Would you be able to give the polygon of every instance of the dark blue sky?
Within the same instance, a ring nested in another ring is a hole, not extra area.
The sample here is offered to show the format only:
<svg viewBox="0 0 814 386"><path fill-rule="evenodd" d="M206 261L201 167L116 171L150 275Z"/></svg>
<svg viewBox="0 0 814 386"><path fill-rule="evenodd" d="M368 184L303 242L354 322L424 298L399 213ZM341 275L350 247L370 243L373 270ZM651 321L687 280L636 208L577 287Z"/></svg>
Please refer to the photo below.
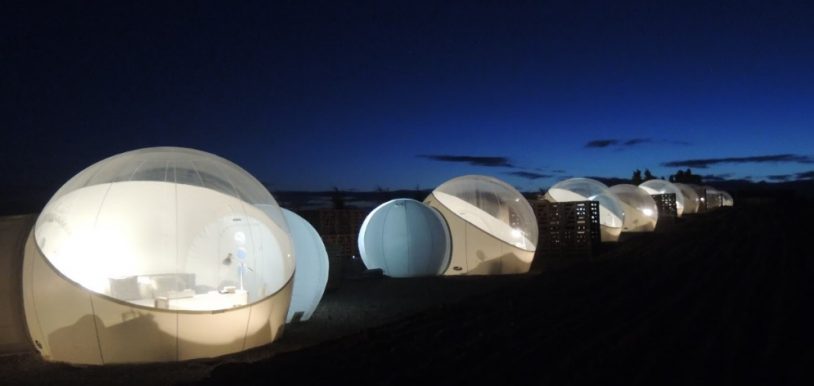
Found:
<svg viewBox="0 0 814 386"><path fill-rule="evenodd" d="M169 145L198 148L231 159L277 190L305 190L433 187L449 178L472 173L495 175L522 189L535 190L568 176L629 176L634 168L647 168L664 177L687 165L697 173L737 178L778 179L814 170L814 8L794 2L657 2L564 1L356 2L158 2L154 4L114 2L64 2L40 4L24 1L3 7L0 30L0 120L3 179L16 186L57 186L87 165L115 153L146 146Z"/></svg>

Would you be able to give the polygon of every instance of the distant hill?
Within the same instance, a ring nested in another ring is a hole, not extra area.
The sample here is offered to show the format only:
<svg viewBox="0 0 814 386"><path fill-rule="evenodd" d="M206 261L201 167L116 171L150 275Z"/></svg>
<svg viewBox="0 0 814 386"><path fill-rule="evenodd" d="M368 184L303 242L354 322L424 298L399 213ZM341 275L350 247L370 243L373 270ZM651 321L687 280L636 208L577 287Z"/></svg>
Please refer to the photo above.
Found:
<svg viewBox="0 0 814 386"><path fill-rule="evenodd" d="M348 207L365 208L372 208L384 202L397 198L410 198L422 201L431 193L432 189L398 189L389 190L357 191L353 190L297 191L273 191L272 193L283 208L296 209L331 208L338 204ZM722 180L707 183L707 185L729 192L737 199L741 197L780 197L794 195L805 197L814 197L814 180L807 180L771 183L742 180ZM0 215L39 213L58 187L9 187L0 189ZM630 183L630 181L622 178L592 177L610 186L623 183ZM540 192L521 192L527 197L534 197Z"/></svg>

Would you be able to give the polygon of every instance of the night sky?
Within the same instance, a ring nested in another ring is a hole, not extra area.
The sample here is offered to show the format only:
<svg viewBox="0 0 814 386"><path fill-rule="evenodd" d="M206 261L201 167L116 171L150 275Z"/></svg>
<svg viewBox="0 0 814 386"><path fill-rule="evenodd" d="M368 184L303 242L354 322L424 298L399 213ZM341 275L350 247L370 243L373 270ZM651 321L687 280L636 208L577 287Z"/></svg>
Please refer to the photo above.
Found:
<svg viewBox="0 0 814 386"><path fill-rule="evenodd" d="M105 157L136 148L163 145L191 147L218 154L242 166L274 190L290 190L430 188L461 174L491 174L525 190L537 190L569 176L629 177L635 168L649 168L659 177L687 167L710 177L775 181L811 177L814 163L814 7L790 2L537 1L325 2L293 1L259 2L71 2L38 3L23 1L3 4L0 14L0 168L5 185L17 187L58 186L80 170Z"/></svg>

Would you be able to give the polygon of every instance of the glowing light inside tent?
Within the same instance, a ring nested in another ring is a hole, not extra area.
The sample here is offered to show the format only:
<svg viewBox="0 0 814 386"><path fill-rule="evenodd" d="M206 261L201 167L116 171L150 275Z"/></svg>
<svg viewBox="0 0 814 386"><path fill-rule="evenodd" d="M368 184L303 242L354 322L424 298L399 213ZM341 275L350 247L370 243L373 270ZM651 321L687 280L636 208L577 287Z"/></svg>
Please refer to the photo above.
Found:
<svg viewBox="0 0 814 386"><path fill-rule="evenodd" d="M530 205L518 191L510 185L493 177L478 175L468 175L454 178L443 183L428 196L425 202L439 211L448 224L453 244L451 261L445 275L473 274L498 274L527 272L533 259L539 232L535 215Z"/></svg>
<svg viewBox="0 0 814 386"><path fill-rule="evenodd" d="M649 195L666 194L675 194L676 198L676 214L680 217L683 215L685 206L685 200L684 196L679 188L668 181L657 179L646 181L639 185L639 187L645 190Z"/></svg>
<svg viewBox="0 0 814 386"><path fill-rule="evenodd" d="M238 166L215 155L191 149L161 147L142 149L115 155L86 168L61 187L43 209L25 246L23 285L24 306L30 335L45 359L82 364L130 363L182 360L223 355L269 343L279 336L291 296L294 263L288 230L277 203L260 182Z"/></svg>
<svg viewBox="0 0 814 386"><path fill-rule="evenodd" d="M652 217L654 213L655 212L651 209L647 208L644 208L640 210L645 216Z"/></svg>

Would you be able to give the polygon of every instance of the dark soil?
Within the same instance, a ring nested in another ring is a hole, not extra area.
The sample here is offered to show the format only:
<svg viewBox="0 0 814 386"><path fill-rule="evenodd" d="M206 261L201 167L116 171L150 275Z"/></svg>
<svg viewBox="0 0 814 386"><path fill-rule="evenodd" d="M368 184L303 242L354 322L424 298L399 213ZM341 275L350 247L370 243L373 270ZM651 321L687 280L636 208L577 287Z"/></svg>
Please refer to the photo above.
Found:
<svg viewBox="0 0 814 386"><path fill-rule="evenodd" d="M313 347L250 364L230 364L217 367L206 383L290 383L321 384L333 383L420 384L508 383L653 385L658 384L814 384L814 355L811 308L814 267L810 250L812 207L809 203L787 202L724 209L686 219L668 232L642 235L616 245L597 259L555 272L544 273L527 282L468 299L451 306L434 308L394 323Z"/></svg>
<svg viewBox="0 0 814 386"><path fill-rule="evenodd" d="M814 384L814 316L811 312L814 265L810 251L813 207L809 202L788 201L775 203L745 204L687 218L665 232L637 235L607 248L598 258L570 263L537 275L494 277L432 278L410 280L370 279L343 282L339 289L327 294L313 321L288 326L283 339L269 346L223 358L179 363L96 367L81 367L44 363L34 354L0 358L0 384L40 383L143 384L193 383L216 384L487 384L624 384L628 385L695 384Z"/></svg>

